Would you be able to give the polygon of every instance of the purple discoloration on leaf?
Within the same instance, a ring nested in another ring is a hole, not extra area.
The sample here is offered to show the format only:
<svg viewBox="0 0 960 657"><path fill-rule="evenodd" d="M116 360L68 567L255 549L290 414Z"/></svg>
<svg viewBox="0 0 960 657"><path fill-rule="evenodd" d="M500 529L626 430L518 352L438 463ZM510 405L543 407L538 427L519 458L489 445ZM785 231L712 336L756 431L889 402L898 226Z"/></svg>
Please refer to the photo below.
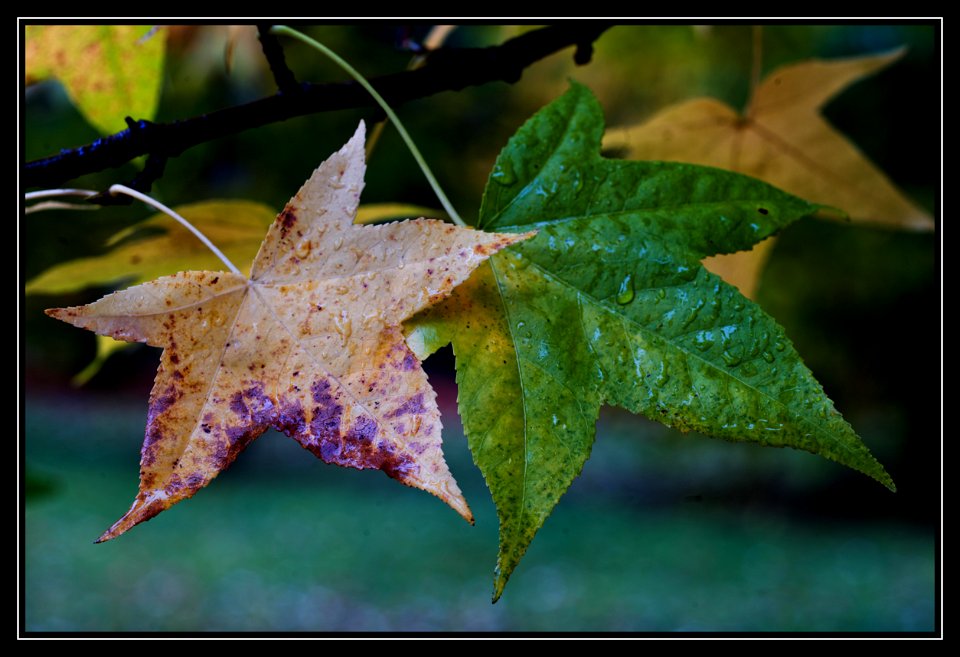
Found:
<svg viewBox="0 0 960 657"><path fill-rule="evenodd" d="M332 397L329 393L331 387L329 381L323 379L314 382L311 387L311 391L314 401L318 403L327 403L332 401Z"/></svg>
<svg viewBox="0 0 960 657"><path fill-rule="evenodd" d="M423 404L423 393L418 393L393 411L384 416L388 418L393 418L404 415L417 414L423 414L427 410Z"/></svg>
<svg viewBox="0 0 960 657"><path fill-rule="evenodd" d="M249 411L243 400L243 394L238 391L232 395L230 403L230 409L237 415L244 418L249 415Z"/></svg>
<svg viewBox="0 0 960 657"><path fill-rule="evenodd" d="M252 427L242 426L236 427L229 427L226 429L226 433L230 446L232 447L243 440L244 436L252 431Z"/></svg>
<svg viewBox="0 0 960 657"><path fill-rule="evenodd" d="M332 404L328 406L318 406L313 409L313 417L310 423L310 431L315 440L319 441L338 440L340 435L342 408L339 404Z"/></svg>
<svg viewBox="0 0 960 657"><path fill-rule="evenodd" d="M148 412L148 423L152 421L155 417L164 413L184 394L172 384L167 387L165 391L151 400Z"/></svg>
<svg viewBox="0 0 960 657"><path fill-rule="evenodd" d="M170 475L167 484L164 488L164 492L168 495L173 495L181 489L183 485L181 478L178 474L175 473Z"/></svg>
<svg viewBox="0 0 960 657"><path fill-rule="evenodd" d="M418 471L418 467L410 456L398 452L396 448L385 440L375 441L378 431L376 420L366 416L359 416L343 437L338 436L334 439L320 441L320 445L312 445L308 447L325 462L358 469L380 469L393 478L402 480L411 473Z"/></svg>
<svg viewBox="0 0 960 657"><path fill-rule="evenodd" d="M377 424L373 419L366 416L361 416L356 419L354 424L347 433L345 437L348 442L369 442L376 436L377 430Z"/></svg>
<svg viewBox="0 0 960 657"><path fill-rule="evenodd" d="M419 367L419 362L412 352L408 351L404 357L402 362L400 366L404 371L411 371Z"/></svg>
<svg viewBox="0 0 960 657"><path fill-rule="evenodd" d="M301 402L298 399L293 401L281 401L277 418L276 428L291 437L295 438L306 434L307 428L304 410Z"/></svg>

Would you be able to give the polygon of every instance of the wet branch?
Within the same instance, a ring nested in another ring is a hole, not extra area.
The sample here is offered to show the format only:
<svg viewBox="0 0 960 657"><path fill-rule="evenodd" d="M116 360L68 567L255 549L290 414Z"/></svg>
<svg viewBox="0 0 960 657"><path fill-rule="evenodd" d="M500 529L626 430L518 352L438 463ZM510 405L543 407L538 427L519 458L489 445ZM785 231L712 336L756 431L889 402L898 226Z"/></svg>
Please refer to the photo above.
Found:
<svg viewBox="0 0 960 657"><path fill-rule="evenodd" d="M354 82L317 84L297 83L294 91L285 91L248 103L169 123L130 120L128 129L75 149L63 150L59 154L27 163L22 180L26 187L53 187L80 176L120 166L141 155L149 155L158 166L154 174L162 172L162 163L196 145L294 117L337 110L376 107L375 102L364 89ZM396 107L404 103L445 91L453 91L494 81L517 82L528 66L566 47L576 46L575 60L578 65L589 61L593 43L610 25L587 22L547 27L526 33L493 47L437 50L427 55L427 63L421 68L374 78L370 81L391 106ZM281 52L267 55L281 88L294 77L274 68L274 64L283 60Z"/></svg>

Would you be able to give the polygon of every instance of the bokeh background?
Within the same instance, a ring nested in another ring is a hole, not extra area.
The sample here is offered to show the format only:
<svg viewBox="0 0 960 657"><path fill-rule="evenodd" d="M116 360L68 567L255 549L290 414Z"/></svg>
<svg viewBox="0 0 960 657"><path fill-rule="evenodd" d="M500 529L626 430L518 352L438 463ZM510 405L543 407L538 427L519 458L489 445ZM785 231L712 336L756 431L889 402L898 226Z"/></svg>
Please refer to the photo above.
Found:
<svg viewBox="0 0 960 657"><path fill-rule="evenodd" d="M789 631L930 632L937 626L937 531L941 514L940 270L938 236L808 219L784 230L761 281L758 302L781 322L832 400L895 478L897 493L819 456L683 435L616 409L603 410L592 458L535 540L497 605L489 604L498 537L495 510L470 456L457 418L452 356L447 349L425 363L442 405L446 456L478 519L471 528L434 498L375 473L325 466L282 434L267 433L209 488L119 539L99 546L91 542L126 510L135 493L146 406L159 352L141 345L116 355L82 388L69 382L95 355L94 336L43 316L43 308L91 302L110 288L55 297L31 295L22 300L24 387L21 440L23 613L29 631ZM575 68L570 49L530 67L516 85L496 83L412 102L398 111L461 214L475 213L495 155L521 122L564 90L570 76L594 89L612 126L641 121L668 104L707 94L741 108L750 90L751 26L619 26L598 39L591 64ZM763 70L804 58L860 55L908 45L908 55L888 69L851 87L826 108L826 116L917 202L934 212L940 168L938 34L930 25L764 26ZM346 111L290 120L192 149L170 162L153 195L171 205L216 198L248 198L280 208L319 162L342 144L368 112ZM169 40L158 120L167 121L255 99L275 91L252 28L164 27L155 37ZM106 237L151 213L140 205L91 212L43 212L22 218L19 249L24 282L58 262L103 251ZM412 56L405 44L423 39L430 26L369 24L306 29L369 76L402 70ZM29 160L90 142L98 136L71 104L59 82L31 85L25 96L25 155ZM370 161L363 201L438 205L395 131L388 127ZM301 80L340 81L344 74L301 44L286 43L288 62ZM449 46L494 45L525 28L471 25L453 31ZM76 186L99 188L133 177L134 166L76 180ZM232 33L230 67L223 54Z"/></svg>

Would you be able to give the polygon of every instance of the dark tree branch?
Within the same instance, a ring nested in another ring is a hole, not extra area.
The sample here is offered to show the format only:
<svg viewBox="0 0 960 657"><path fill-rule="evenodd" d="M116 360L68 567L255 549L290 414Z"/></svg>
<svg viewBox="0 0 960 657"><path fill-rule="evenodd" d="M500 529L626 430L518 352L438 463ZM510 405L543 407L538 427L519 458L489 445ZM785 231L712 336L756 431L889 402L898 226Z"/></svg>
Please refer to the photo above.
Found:
<svg viewBox="0 0 960 657"><path fill-rule="evenodd" d="M283 48L276 36L269 32L271 25L257 25L258 35L264 55L270 67L280 93L293 93L299 90L295 76L286 64Z"/></svg>
<svg viewBox="0 0 960 657"><path fill-rule="evenodd" d="M146 121L129 121L129 129L75 149L63 150L60 154L26 163L23 181L26 187L54 187L80 176L119 166L141 155L151 155L165 160L199 144L298 116L345 109L374 107L375 103L363 88L354 82L318 84L301 83L295 93L281 93L249 103L170 123L153 123ZM569 46L577 46L577 64L583 64L591 51L591 45L610 25L585 22L548 27L532 31L493 47L462 49L443 49L429 53L426 65L418 69L383 76L370 81L380 93L393 107L438 93L498 81L513 83L519 80L525 68L553 53Z"/></svg>

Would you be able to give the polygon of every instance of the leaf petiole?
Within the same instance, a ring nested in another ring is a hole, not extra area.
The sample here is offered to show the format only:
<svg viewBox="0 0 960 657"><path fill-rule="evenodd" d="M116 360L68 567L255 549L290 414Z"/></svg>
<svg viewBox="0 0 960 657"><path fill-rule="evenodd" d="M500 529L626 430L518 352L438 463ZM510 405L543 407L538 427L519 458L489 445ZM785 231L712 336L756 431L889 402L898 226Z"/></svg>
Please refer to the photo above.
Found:
<svg viewBox="0 0 960 657"><path fill-rule="evenodd" d="M327 47L302 33L287 26L281 25L276 25L270 29L272 33L293 37L316 49L336 63L370 93L394 124L435 193L441 204L455 225L462 227L467 227L448 199L410 136L393 110L367 80L347 62Z"/></svg>
<svg viewBox="0 0 960 657"><path fill-rule="evenodd" d="M232 272L243 277L242 272L200 231L178 213L147 195L121 184L113 184L108 191L111 195L122 194L132 197L163 212L184 226L221 260L228 268Z"/></svg>
<svg viewBox="0 0 960 657"><path fill-rule="evenodd" d="M123 194L129 196L155 208L168 215L186 228L195 236L223 262L232 273L243 275L233 264L220 249L215 246L205 235L179 214L158 201L140 192L120 184L113 184L107 192L112 195ZM84 198L90 198L98 195L98 191L72 188L62 189L51 189L25 193L24 197L25 201L66 196L78 196ZM102 206L87 206L51 201L34 204L26 208L25 213L30 213L48 209L98 209Z"/></svg>

